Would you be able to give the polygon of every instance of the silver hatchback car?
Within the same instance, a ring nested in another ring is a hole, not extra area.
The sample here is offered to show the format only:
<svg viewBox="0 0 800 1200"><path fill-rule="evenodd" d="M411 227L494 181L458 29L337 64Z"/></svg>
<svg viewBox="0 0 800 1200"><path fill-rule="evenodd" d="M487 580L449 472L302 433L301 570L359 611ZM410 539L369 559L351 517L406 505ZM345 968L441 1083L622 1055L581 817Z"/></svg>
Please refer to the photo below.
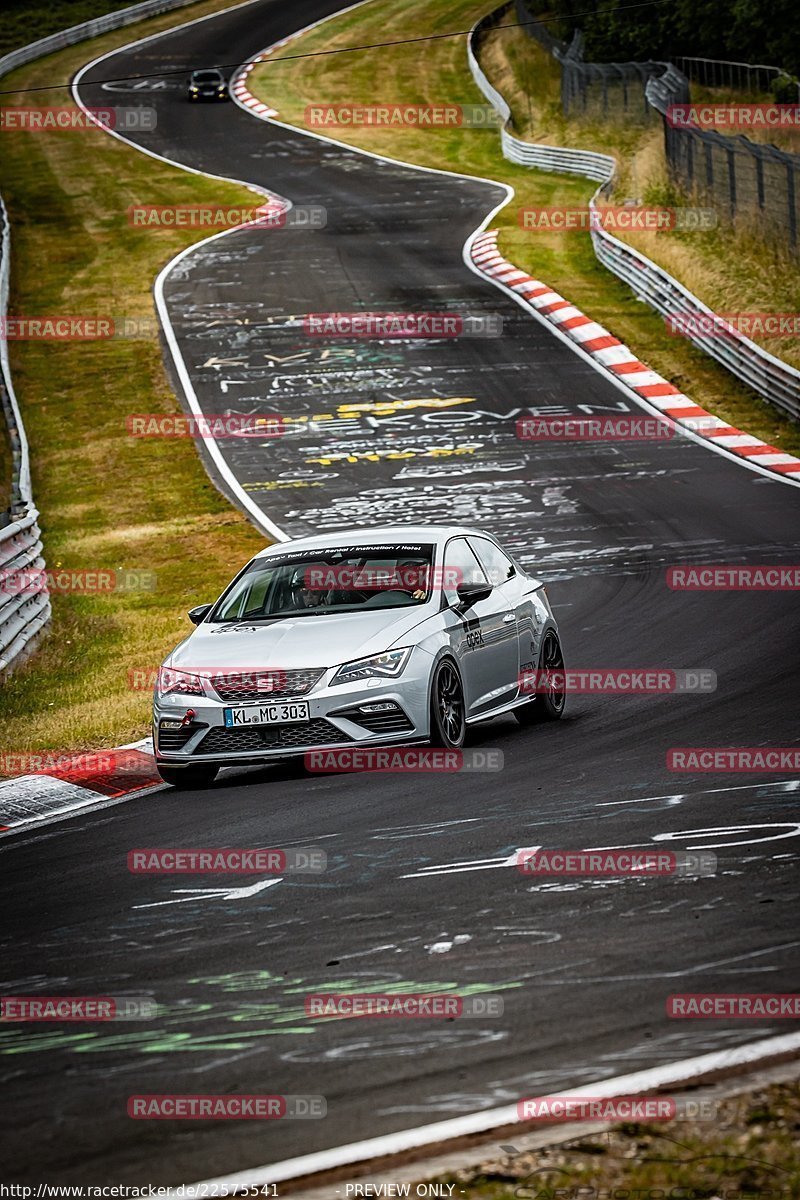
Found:
<svg viewBox="0 0 800 1200"><path fill-rule="evenodd" d="M564 709L563 658L558 630L543 584L529 574L488 534L470 527L397 525L314 536L270 546L248 562L214 604L199 605L188 614L196 627L160 667L154 698L154 740L157 768L165 781L181 788L210 785L221 767L269 762L318 750L427 742L448 749L463 746L468 726L511 710L521 723L560 717ZM522 683L532 673L544 671L549 683L531 693Z"/></svg>

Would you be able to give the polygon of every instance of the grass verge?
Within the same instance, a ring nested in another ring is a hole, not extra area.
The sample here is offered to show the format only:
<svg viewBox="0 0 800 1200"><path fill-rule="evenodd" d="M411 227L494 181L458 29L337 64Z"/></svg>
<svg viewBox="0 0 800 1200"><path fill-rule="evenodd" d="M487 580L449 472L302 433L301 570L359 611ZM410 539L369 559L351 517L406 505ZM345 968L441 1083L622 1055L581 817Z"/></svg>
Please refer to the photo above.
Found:
<svg viewBox="0 0 800 1200"><path fill-rule="evenodd" d="M795 1140L800 1122L800 1092L796 1083L773 1085L721 1101L714 1121L676 1121L655 1125L621 1125L599 1134L577 1136L574 1140L527 1153L510 1152L507 1156L435 1181L455 1184L453 1194L489 1200L703 1200L789 1199L800 1194L800 1168Z"/></svg>
<svg viewBox="0 0 800 1200"><path fill-rule="evenodd" d="M627 197L647 204L679 207L696 203L681 195L669 180L664 152L662 123L659 118L640 125L613 118L605 122L563 117L560 99L560 71L554 59L520 28L492 29L481 50L481 65L511 106L515 132L524 139L596 150L615 156L620 169L610 203L621 204ZM778 242L767 241L744 219L734 228L721 216L717 229L701 232L625 233L618 236L669 272L714 311L800 313L800 275L797 258ZM762 337L756 335L751 339L775 355L800 368L800 337Z"/></svg>
<svg viewBox="0 0 800 1200"><path fill-rule="evenodd" d="M0 56L18 48L75 25L88 21L129 6L137 0L49 0L47 5L31 5L29 0L6 0L0 19Z"/></svg>
<svg viewBox="0 0 800 1200"><path fill-rule="evenodd" d="M503 159L497 129L337 126L320 129L338 141L420 164L503 180L514 187L516 196L492 223L500 230L500 249L510 261L548 283L625 342L640 357L699 403L725 420L791 452L800 453L800 425L786 419L687 341L667 334L663 321L595 260L588 234L538 234L519 227L519 208L585 204L595 187L588 181L521 168ZM306 129L306 107L330 103L476 104L484 102L467 69L464 36L298 60L287 59L288 55L468 29L487 9L486 0L420 0L411 8L402 0L375 0L314 28L275 53L248 77L252 91L279 111L279 119ZM638 129L625 129L620 152L632 152L639 136ZM598 148L591 129L569 144ZM544 104L554 82L543 78L538 83ZM552 75L557 66L543 55L542 70Z"/></svg>
<svg viewBox="0 0 800 1200"><path fill-rule="evenodd" d="M190 627L184 613L191 605L214 597L242 562L264 545L263 537L211 485L192 440L132 439L125 430L130 412L179 412L166 376L155 332L140 339L85 342L11 342L11 368L31 447L34 494L40 512L48 568L145 570L156 574L155 589L94 595L55 594L52 626L38 653L8 679L1 689L2 749L11 752L101 748L143 736L149 729L150 695L129 687L130 670L155 666ZM12 314L154 317L152 286L159 269L184 246L205 237L201 232L134 228L127 224L126 208L134 202L252 204L254 194L238 186L217 183L159 163L98 130L62 132L3 132L4 166L2 189L12 223ZM88 58L141 36L229 6L224 0L213 0L70 49L19 70L5 80L6 87L25 88L67 79ZM27 102L21 90L8 99L15 105Z"/></svg>

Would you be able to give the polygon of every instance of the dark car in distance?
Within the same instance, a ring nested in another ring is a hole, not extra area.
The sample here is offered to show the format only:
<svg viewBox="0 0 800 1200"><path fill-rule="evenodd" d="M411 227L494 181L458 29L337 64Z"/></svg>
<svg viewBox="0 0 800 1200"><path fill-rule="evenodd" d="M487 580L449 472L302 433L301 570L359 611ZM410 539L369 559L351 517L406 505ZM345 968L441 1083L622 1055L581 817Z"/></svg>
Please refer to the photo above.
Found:
<svg viewBox="0 0 800 1200"><path fill-rule="evenodd" d="M228 98L228 89L226 80L222 72L214 68L193 71L188 82L188 97L191 101L208 100L223 100Z"/></svg>

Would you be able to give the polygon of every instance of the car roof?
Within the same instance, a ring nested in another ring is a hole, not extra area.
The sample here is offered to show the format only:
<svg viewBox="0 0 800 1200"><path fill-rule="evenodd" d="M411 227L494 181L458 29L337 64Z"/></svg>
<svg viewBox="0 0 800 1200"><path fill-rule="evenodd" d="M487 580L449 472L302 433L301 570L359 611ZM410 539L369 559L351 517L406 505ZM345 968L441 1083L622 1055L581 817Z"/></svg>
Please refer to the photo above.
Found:
<svg viewBox="0 0 800 1200"><path fill-rule="evenodd" d="M433 543L440 546L451 537L469 535L492 536L477 528L455 525L410 525L397 524L382 526L373 526L367 529L358 527L340 530L334 533L316 534L272 545L259 552L258 558L288 551L326 549L348 544L363 545L377 545L385 543Z"/></svg>
<svg viewBox="0 0 800 1200"><path fill-rule="evenodd" d="M194 77L205 74L218 77L222 77L222 71L217 68L200 68L192 71L192 76Z"/></svg>

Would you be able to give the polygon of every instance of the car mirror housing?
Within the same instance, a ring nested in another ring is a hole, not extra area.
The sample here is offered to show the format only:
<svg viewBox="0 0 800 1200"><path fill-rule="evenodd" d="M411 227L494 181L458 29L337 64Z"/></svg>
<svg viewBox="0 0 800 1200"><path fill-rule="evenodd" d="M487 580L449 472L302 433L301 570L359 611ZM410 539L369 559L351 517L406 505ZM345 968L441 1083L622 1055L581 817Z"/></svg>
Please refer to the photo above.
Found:
<svg viewBox="0 0 800 1200"><path fill-rule="evenodd" d="M457 588L459 607L468 608L490 596L493 589L490 583L461 583Z"/></svg>
<svg viewBox="0 0 800 1200"><path fill-rule="evenodd" d="M199 625L209 613L213 604L207 603L195 607L190 610L187 615L194 625Z"/></svg>

